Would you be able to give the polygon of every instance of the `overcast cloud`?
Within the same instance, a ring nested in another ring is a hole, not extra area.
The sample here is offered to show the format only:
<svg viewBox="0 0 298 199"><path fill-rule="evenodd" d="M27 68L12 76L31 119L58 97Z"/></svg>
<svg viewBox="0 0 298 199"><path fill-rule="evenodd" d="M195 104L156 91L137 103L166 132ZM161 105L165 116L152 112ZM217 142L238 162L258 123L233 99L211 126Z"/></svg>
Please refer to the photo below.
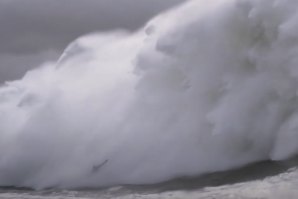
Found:
<svg viewBox="0 0 298 199"><path fill-rule="evenodd" d="M55 60L66 46L69 43L81 35L95 31L102 31L122 28L132 30L139 28L150 18L163 10L182 2L184 0L0 0L0 83L4 81L20 78L27 70L38 65L43 62L49 60Z"/></svg>

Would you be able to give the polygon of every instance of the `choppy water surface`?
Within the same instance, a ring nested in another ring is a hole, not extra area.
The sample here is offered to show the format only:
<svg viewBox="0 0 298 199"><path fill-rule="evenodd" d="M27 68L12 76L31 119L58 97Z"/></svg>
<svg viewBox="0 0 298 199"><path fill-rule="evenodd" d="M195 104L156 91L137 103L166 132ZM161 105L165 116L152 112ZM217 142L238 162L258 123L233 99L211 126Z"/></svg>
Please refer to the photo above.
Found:
<svg viewBox="0 0 298 199"><path fill-rule="evenodd" d="M164 183L149 185L134 185L118 186L107 188L71 190L52 189L42 190L36 190L8 187L0 189L0 199L57 199L61 198L70 199L94 199L92 198L109 199L115 198L122 199L135 199L139 198L146 199L181 199L185 198L194 199L281 199L296 199L298 196L298 171L297 167L291 167L298 162L294 161L285 163L263 162L248 166L244 168L226 172L220 172L206 175L191 179L183 178L169 181Z"/></svg>

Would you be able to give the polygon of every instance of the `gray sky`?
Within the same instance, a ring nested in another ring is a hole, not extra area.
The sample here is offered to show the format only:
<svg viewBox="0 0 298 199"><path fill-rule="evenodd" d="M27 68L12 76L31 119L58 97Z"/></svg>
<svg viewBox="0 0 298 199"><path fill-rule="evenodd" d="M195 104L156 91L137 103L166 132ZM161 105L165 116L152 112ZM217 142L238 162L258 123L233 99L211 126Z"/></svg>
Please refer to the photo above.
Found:
<svg viewBox="0 0 298 199"><path fill-rule="evenodd" d="M55 60L61 52L68 44L79 36L94 31L100 31L123 28L133 30L139 28L150 18L163 10L175 5L185 0L0 0L0 83L4 81L20 78L27 70L38 65L47 60Z"/></svg>

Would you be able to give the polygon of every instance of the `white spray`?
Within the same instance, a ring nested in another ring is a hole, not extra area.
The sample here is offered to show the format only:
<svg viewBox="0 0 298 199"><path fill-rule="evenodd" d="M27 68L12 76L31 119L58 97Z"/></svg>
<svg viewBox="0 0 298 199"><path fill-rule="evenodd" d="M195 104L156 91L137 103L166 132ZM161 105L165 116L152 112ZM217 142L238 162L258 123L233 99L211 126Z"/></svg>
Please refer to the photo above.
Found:
<svg viewBox="0 0 298 199"><path fill-rule="evenodd" d="M94 34L80 38L69 46L57 64L46 63L38 69L28 72L22 80L10 82L0 88L0 186L23 186L36 188L57 187L84 187L123 184L155 183L181 176L189 176L234 168L253 162L266 159L281 160L290 157L298 152L298 14L298 1L284 0L195 0L155 18L142 30L132 33L122 31Z"/></svg>

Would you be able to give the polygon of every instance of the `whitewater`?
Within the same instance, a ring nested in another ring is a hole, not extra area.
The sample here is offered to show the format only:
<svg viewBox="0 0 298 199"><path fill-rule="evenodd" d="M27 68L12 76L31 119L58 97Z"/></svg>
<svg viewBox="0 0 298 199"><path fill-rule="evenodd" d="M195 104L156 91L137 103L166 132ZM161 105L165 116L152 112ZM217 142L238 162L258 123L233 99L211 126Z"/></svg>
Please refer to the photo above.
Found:
<svg viewBox="0 0 298 199"><path fill-rule="evenodd" d="M121 185L154 184L181 177L192 177L214 172L230 170L263 160L282 161L297 155L298 149L298 1L286 0L193 0L155 17L143 28L135 32L121 30L85 35L70 44L56 63L45 63L40 67L28 72L22 79L5 83L0 89L0 186L26 187L40 190L48 188L85 188Z"/></svg>

